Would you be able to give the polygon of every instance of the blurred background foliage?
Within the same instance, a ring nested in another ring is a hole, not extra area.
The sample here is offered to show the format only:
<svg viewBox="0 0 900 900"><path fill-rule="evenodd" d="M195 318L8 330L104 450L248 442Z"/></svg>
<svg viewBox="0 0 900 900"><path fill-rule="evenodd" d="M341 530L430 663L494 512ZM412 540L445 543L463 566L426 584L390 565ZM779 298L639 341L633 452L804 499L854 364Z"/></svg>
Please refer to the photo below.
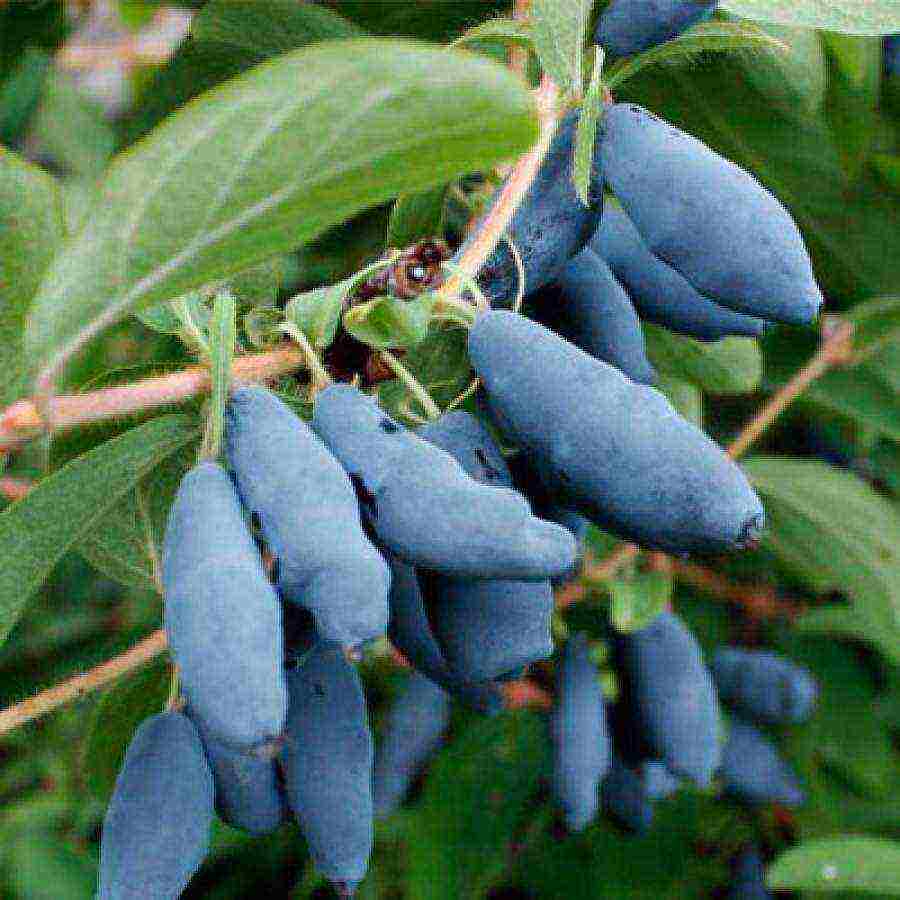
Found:
<svg viewBox="0 0 900 900"><path fill-rule="evenodd" d="M900 488L900 342L887 340L860 366L833 371L813 386L767 434L756 452L820 463L794 471L756 459L749 467L770 504L773 535L757 552L709 564L719 577L746 588L730 595L676 569L674 604L707 649L728 641L773 645L812 670L822 683L821 706L810 723L777 733L780 745L805 780L810 800L795 815L769 808L756 814L688 788L658 805L655 826L646 838L626 838L602 820L578 837L560 831L546 797L547 740L540 713L523 709L486 721L457 710L449 738L404 810L379 826L374 864L360 896L391 898L701 897L721 894L731 854L749 837L760 839L770 856L797 840L847 833L900 837L900 677L896 666L897 634L856 616L859 610L900 604L897 499ZM9 0L0 4L0 141L64 179L67 223L77 225L93 183L113 154L127 147L193 96L281 50L356 30L446 41L493 14L509 11L506 3L483 0L335 0L326 4L349 22L335 31L333 17L291 17L292 0L257 0L238 30L201 17L185 40L193 3L174 9L153 0L107 0L103 3ZM900 78L884 77L880 39L771 29L793 48L786 57L703 56L689 67L649 68L623 85L618 98L641 102L755 173L792 210L809 242L831 314L849 312L868 300L900 294ZM93 894L100 822L125 742L139 719L163 705L169 689L168 666L161 661L0 740L0 897L85 899ZM106 544L88 541L61 562L0 651L0 705L8 705L123 650L160 625L161 609L146 571L123 571L127 546L110 560ZM761 357L746 348L718 355L649 335L663 378L701 403L705 426L722 444L813 355L819 338L815 330L782 328L764 338ZM328 896L308 867L302 838L294 827L258 840L217 824L213 854L185 896L215 898ZM92 343L67 374L68 390L85 389L179 368L193 359L179 340L131 319ZM279 298L347 277L384 252L389 206L361 215L280 261ZM83 429L17 454L9 473L25 478L54 470L137 420ZM375 653L362 663L376 728L406 676L388 657ZM606 635L606 592L589 588L585 601L566 610L566 624ZM170 493L160 481L149 498L151 527L159 529ZM125 544L134 528L131 500L116 512ZM592 553L602 559L611 541L594 533ZM190 448L170 462L172 489ZM253 23L253 7L276 7L275 30L271 11Z"/></svg>

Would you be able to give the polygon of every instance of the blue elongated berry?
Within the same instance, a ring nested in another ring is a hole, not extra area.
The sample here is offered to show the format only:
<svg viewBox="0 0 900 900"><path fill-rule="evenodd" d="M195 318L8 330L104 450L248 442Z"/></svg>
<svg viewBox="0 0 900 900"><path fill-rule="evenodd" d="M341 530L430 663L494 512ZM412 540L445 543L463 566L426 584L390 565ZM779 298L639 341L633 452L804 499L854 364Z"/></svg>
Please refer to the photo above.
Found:
<svg viewBox="0 0 900 900"><path fill-rule="evenodd" d="M441 743L450 719L450 699L448 694L424 675L414 672L389 713L383 739L376 749L373 788L375 814L380 817L388 816L400 806L413 781Z"/></svg>
<svg viewBox="0 0 900 900"><path fill-rule="evenodd" d="M103 825L101 844L98 900L169 900L179 896L202 863L208 848L209 832L214 812L213 778L198 732L186 716L176 712L168 712L151 717L141 724L128 748Z"/></svg>
<svg viewBox="0 0 900 900"><path fill-rule="evenodd" d="M477 711L491 715L497 714L503 708L503 698L493 682L469 682L451 670L432 631L416 573L412 566L390 557L393 578L390 595L391 616L389 626L389 635L391 640L413 667L467 706Z"/></svg>
<svg viewBox="0 0 900 900"><path fill-rule="evenodd" d="M550 727L554 751L552 789L555 798L562 808L567 826L571 831L581 831L596 817L599 804L599 786L611 766L611 744L607 725L605 704L596 667L591 659L588 638L583 632L570 637L562 653L557 673L557 701L551 716Z"/></svg>
<svg viewBox="0 0 900 900"><path fill-rule="evenodd" d="M752 718L769 723L798 723L809 717L815 705L818 691L816 681L807 670L774 653L734 648L719 648L712 661L711 670L719 696L723 701L732 705L740 712Z"/></svg>
<svg viewBox="0 0 900 900"><path fill-rule="evenodd" d="M313 425L355 481L366 520L387 550L408 563L459 577L540 580L569 569L575 558L575 542L567 530L533 517L526 501L513 490L483 485L468 476L452 456L415 435L386 415L373 400L349 385L332 385L318 395Z"/></svg>
<svg viewBox="0 0 900 900"><path fill-rule="evenodd" d="M469 335L469 352L475 369L483 381L490 407L499 426L522 447L531 466L563 505L574 507L601 527L648 546L675 552L734 550L755 541L765 519L761 504L740 469L701 431L678 415L658 390L631 382L615 369L587 355L541 326L508 311L489 311L478 318Z"/></svg>
<svg viewBox="0 0 900 900"><path fill-rule="evenodd" d="M225 823L257 835L269 834L287 819L288 808L277 775L276 766L270 752L258 752L235 749L223 744L204 732L201 722L196 722L214 779L216 811Z"/></svg>
<svg viewBox="0 0 900 900"><path fill-rule="evenodd" d="M612 818L628 830L640 835L647 834L653 821L653 807L645 792L641 778L632 770L628 768L618 759L614 759L611 768L601 784L601 797L604 810Z"/></svg>
<svg viewBox="0 0 900 900"><path fill-rule="evenodd" d="M795 774L781 756L772 742L752 725L733 717L728 737L722 755L720 774L725 792L751 804L779 803L790 806L800 806L804 800L804 794Z"/></svg>
<svg viewBox="0 0 900 900"><path fill-rule="evenodd" d="M489 680L552 654L550 625L553 608L552 589L548 580L533 582L455 578L420 569L419 580L432 628L450 668L468 681ZM501 454L485 428L475 418L464 412L452 412L419 430L420 436L452 455L469 477L478 482L512 489L512 477Z"/></svg>
<svg viewBox="0 0 900 900"><path fill-rule="evenodd" d="M535 319L590 355L617 368L633 381L651 386L656 380L656 372L648 359L640 321L630 299L605 262L588 247L566 264L554 283L534 296L531 305Z"/></svg>
<svg viewBox="0 0 900 900"><path fill-rule="evenodd" d="M617 56L626 56L638 53L673 39L691 27L712 17L718 0L613 0L601 15L595 34L595 41L608 52Z"/></svg>
<svg viewBox="0 0 900 900"><path fill-rule="evenodd" d="M646 760L641 764L640 771L646 797L651 801L664 800L672 796L678 791L680 784L680 779L669 771L668 767L661 760Z"/></svg>
<svg viewBox="0 0 900 900"><path fill-rule="evenodd" d="M681 274L650 252L634 225L621 208L610 204L589 246L606 262L618 281L624 286L640 316L647 321L704 341L717 341L729 335L758 337L764 334L768 326L765 320L736 312L700 294Z"/></svg>
<svg viewBox="0 0 900 900"><path fill-rule="evenodd" d="M890 76L900 75L900 34L885 36L883 45L884 51L884 65L886 73Z"/></svg>
<svg viewBox="0 0 900 900"><path fill-rule="evenodd" d="M664 612L643 630L617 637L617 650L623 676L623 688L640 728L655 756L664 762L672 773L690 778L703 787L708 784L720 760L718 703L710 674L704 663L699 645L681 620L674 613Z"/></svg>
<svg viewBox="0 0 900 900"><path fill-rule="evenodd" d="M699 291L737 312L787 324L808 324L816 318L823 301L802 236L785 207L750 174L698 141L637 105L620 103L609 106L600 126L604 176L651 252L679 271Z"/></svg>
<svg viewBox="0 0 900 900"><path fill-rule="evenodd" d="M163 581L165 592L165 624L173 654L179 666L183 691L196 717L202 721L206 731L227 745L244 749L270 741L282 732L288 699L283 672L283 642L280 600L267 578L256 547L243 518L241 505L230 477L220 466L206 461L193 468L182 481L169 516L163 551Z"/></svg>
<svg viewBox="0 0 900 900"><path fill-rule="evenodd" d="M373 841L373 810L372 787L373 746L362 687L356 669L347 662L339 645L323 641L310 653L299 667L288 673L290 703L282 759L287 799L307 841L313 861L319 873L333 883L353 888L365 875Z"/></svg>
<svg viewBox="0 0 900 900"><path fill-rule="evenodd" d="M550 148L523 202L514 215L506 234L520 254L525 276L524 294L529 294L553 280L569 259L582 249L600 221L603 205L602 180L599 173L599 155L595 152L594 173L589 192L590 206L585 206L575 191L572 176L573 149L579 114L573 111L562 120ZM479 274L479 286L494 306L511 306L520 291L519 276L515 260L506 241L501 241ZM465 243L457 257L468 249Z"/></svg>
<svg viewBox="0 0 900 900"><path fill-rule="evenodd" d="M762 859L757 848L751 845L742 849L732 863L732 877L725 900L767 900L773 896L765 887L765 871Z"/></svg>
<svg viewBox="0 0 900 900"><path fill-rule="evenodd" d="M245 387L235 391L227 409L225 434L227 453L239 491L247 508L258 516L263 537L277 560L278 586L285 599L304 606L313 613L322 637L345 644L358 644L384 634L388 618L387 599L390 573L386 562L363 533L356 493L346 473L313 431L273 394L259 387Z"/></svg>

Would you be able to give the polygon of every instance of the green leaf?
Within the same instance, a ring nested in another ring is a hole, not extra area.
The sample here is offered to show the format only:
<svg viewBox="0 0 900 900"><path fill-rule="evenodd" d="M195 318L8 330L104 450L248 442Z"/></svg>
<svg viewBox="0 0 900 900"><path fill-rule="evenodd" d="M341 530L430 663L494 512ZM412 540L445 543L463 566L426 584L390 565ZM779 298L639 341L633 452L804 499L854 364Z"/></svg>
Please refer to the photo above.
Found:
<svg viewBox="0 0 900 900"><path fill-rule="evenodd" d="M702 430L704 418L703 409L704 405L702 392L693 382L661 375L657 387L667 398L681 415Z"/></svg>
<svg viewBox="0 0 900 900"><path fill-rule="evenodd" d="M358 340L376 350L405 349L416 345L425 339L428 332L434 300L433 295L425 293L409 301L387 297L378 298L352 307L344 316L344 328Z"/></svg>
<svg viewBox="0 0 900 900"><path fill-rule="evenodd" d="M231 370L236 338L236 304L234 296L227 290L221 290L215 298L208 342L209 350L211 385L211 394L208 412L207 429L204 438L204 453L208 458L217 459L221 455L224 430L225 409L230 391L231 383Z"/></svg>
<svg viewBox="0 0 900 900"><path fill-rule="evenodd" d="M63 897L72 898L86 898L92 896L96 886L96 866L85 852L77 852L56 833L33 831L13 838L9 851L9 866L14 895L22 900L58 900Z"/></svg>
<svg viewBox="0 0 900 900"><path fill-rule="evenodd" d="M360 36L363 30L333 11L314 4L292 0L210 0L197 13L191 25L191 35L197 44L209 43L228 48L239 55L263 60L285 53L314 42Z"/></svg>
<svg viewBox="0 0 900 900"><path fill-rule="evenodd" d="M815 461L760 457L744 462L744 468L756 488L764 496L769 526L762 543L816 592L839 590L852 600L860 631L879 647L894 647L893 660L900 661L900 515L892 504L852 473Z"/></svg>
<svg viewBox="0 0 900 900"><path fill-rule="evenodd" d="M586 32L594 0L533 0L531 7L531 29L534 45L543 67L563 93L580 96L582 88L582 68L583 50Z"/></svg>
<svg viewBox="0 0 900 900"><path fill-rule="evenodd" d="M160 656L144 667L132 672L117 681L103 693L93 709L83 750L83 768L86 785L94 797L105 804L111 795L128 746L138 726L148 717L163 711L169 694L171 678L169 667L165 659Z"/></svg>
<svg viewBox="0 0 900 900"><path fill-rule="evenodd" d="M78 551L97 569L118 582L144 590L160 593L160 566L163 537L169 510L183 476L197 461L196 441L191 440L161 461L128 493L117 502L77 545Z"/></svg>
<svg viewBox="0 0 900 900"><path fill-rule="evenodd" d="M845 317L854 326L853 343L854 352L858 356L869 356L879 353L886 345L900 343L900 296L870 301L858 305Z"/></svg>
<svg viewBox="0 0 900 900"><path fill-rule="evenodd" d="M501 66L479 57L395 40L361 40L320 44L273 59L216 88L181 109L112 165L103 184L102 199L80 232L52 266L35 303L28 332L28 349L46 376L55 375L79 347L120 317L247 268L256 262L300 245L353 214L404 191L425 189L469 171L487 168L528 148L537 137L533 101L523 85Z"/></svg>
<svg viewBox="0 0 900 900"><path fill-rule="evenodd" d="M0 86L0 144L12 145L27 124L42 94L46 77L52 68L52 57L45 51L31 46L21 54L15 68Z"/></svg>
<svg viewBox="0 0 900 900"><path fill-rule="evenodd" d="M161 460L195 437L196 425L190 417L174 415L157 418L101 445L68 464L42 481L23 499L11 505L0 516L0 642L6 638L28 601L66 551L90 533L116 503L130 491Z"/></svg>
<svg viewBox="0 0 900 900"><path fill-rule="evenodd" d="M853 34L885 35L900 31L900 17L895 0L792 0L721 0L722 8L744 17L757 20Z"/></svg>
<svg viewBox="0 0 900 900"><path fill-rule="evenodd" d="M390 266L390 261L378 261L337 284L313 289L298 295L291 299L286 306L285 317L288 322L297 326L307 337L315 349L322 350L330 346L335 337L346 302L352 293L373 275Z"/></svg>
<svg viewBox="0 0 900 900"><path fill-rule="evenodd" d="M758 343L752 338L730 337L717 342L707 343L673 333L659 326L644 325L648 357L662 376L690 381L711 394L739 394L752 392L758 388L762 377L762 357Z"/></svg>
<svg viewBox="0 0 900 900"><path fill-rule="evenodd" d="M402 194L393 206L388 226L387 243L388 247L402 249L421 240L442 238L444 230L444 214L447 185L440 185L429 191Z"/></svg>
<svg viewBox="0 0 900 900"><path fill-rule="evenodd" d="M485 42L499 42L516 46L520 46L530 50L534 49L534 44L530 26L528 22L515 19L498 17L484 21L470 28L452 42L451 46L460 46Z"/></svg>
<svg viewBox="0 0 900 900"><path fill-rule="evenodd" d="M605 80L609 89L613 90L645 68L661 65L688 65L696 61L705 53L762 54L787 54L788 46L774 36L747 22L714 21L697 25L683 35L659 45L638 55L618 63L608 72Z"/></svg>
<svg viewBox="0 0 900 900"><path fill-rule="evenodd" d="M607 588L611 598L611 619L616 630L625 634L642 630L650 625L657 616L664 611L672 596L673 582L671 577L659 572L640 573L630 580L614 580L609 582Z"/></svg>
<svg viewBox="0 0 900 900"><path fill-rule="evenodd" d="M270 348L282 342L284 335L281 329L285 314L283 310L277 307L261 306L248 311L243 318L243 330L251 344L258 349Z"/></svg>
<svg viewBox="0 0 900 900"><path fill-rule="evenodd" d="M44 273L56 252L64 234L61 197L57 183L51 176L0 146L0 408L12 402L21 392L25 375L21 343L29 306Z"/></svg>
<svg viewBox="0 0 900 900"><path fill-rule="evenodd" d="M900 842L878 838L848 835L807 842L784 853L772 864L767 874L767 885L774 889L803 890L827 892L844 891L893 895L900 893Z"/></svg>
<svg viewBox="0 0 900 900"><path fill-rule="evenodd" d="M437 900L484 896L483 890L504 868L508 841L529 800L536 791L547 762L546 728L538 715L521 711L478 721L441 752L430 768L419 808L412 813L405 831L409 834L407 884L409 900Z"/></svg>
<svg viewBox="0 0 900 900"><path fill-rule="evenodd" d="M279 289L284 278L285 264L285 256L276 255L229 278L222 286L231 292L235 299L238 311L242 312L252 307L261 306L275 306Z"/></svg>
<svg viewBox="0 0 900 900"><path fill-rule="evenodd" d="M593 172L594 152L598 127L602 110L602 98L603 84L601 78L603 70L604 54L602 48L596 46L591 79L580 114L576 136L574 155L573 177L576 191L585 207L590 205L589 188Z"/></svg>

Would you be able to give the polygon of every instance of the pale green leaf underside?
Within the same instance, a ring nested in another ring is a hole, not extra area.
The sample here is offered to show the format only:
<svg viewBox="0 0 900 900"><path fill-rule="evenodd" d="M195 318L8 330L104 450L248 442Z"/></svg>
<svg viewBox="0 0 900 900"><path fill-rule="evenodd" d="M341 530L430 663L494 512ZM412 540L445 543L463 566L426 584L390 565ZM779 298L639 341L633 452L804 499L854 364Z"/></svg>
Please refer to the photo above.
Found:
<svg viewBox="0 0 900 900"><path fill-rule="evenodd" d="M750 19L856 34L880 35L900 31L900 9L896 0L721 0L722 8Z"/></svg>
<svg viewBox="0 0 900 900"><path fill-rule="evenodd" d="M877 894L881 896L900 894L900 842L875 837L844 836L810 841L789 850L777 859L770 868L767 877L768 885L773 888L829 892L848 891Z"/></svg>
<svg viewBox="0 0 900 900"><path fill-rule="evenodd" d="M593 4L591 0L533 0L531 11L531 28L534 46L546 71L563 92L581 93L583 47L588 19Z"/></svg>
<svg viewBox="0 0 900 900"><path fill-rule="evenodd" d="M42 481L22 500L7 508L0 516L0 640L5 640L25 605L65 552L93 530L104 517L155 465L195 437L197 424L188 416L164 416L133 429L78 458Z"/></svg>
<svg viewBox="0 0 900 900"><path fill-rule="evenodd" d="M486 168L526 150L538 136L533 101L524 86L500 65L476 56L397 40L354 40L320 44L277 57L208 92L178 112L111 165L94 212L51 269L37 297L27 333L28 349L45 374L55 374L80 345L126 314L244 269L263 258L294 248L356 212L405 191L422 189L472 170Z"/></svg>

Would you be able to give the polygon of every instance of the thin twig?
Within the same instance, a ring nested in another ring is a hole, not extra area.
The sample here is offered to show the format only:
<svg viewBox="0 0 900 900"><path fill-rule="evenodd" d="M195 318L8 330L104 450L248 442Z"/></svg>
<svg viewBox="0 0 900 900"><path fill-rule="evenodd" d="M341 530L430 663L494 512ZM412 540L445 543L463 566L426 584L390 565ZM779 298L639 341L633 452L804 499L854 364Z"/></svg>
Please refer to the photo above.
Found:
<svg viewBox="0 0 900 900"><path fill-rule="evenodd" d="M124 385L82 394L56 396L49 399L46 414L53 431L64 431L75 427L182 402L210 390L210 376L207 367L195 366L181 371ZM262 353L235 358L233 370L235 379L252 382L263 381L285 375L304 367L303 353L291 346ZM0 413L0 452L15 448L45 431L45 422L33 400L21 400Z"/></svg>
<svg viewBox="0 0 900 900"><path fill-rule="evenodd" d="M422 407L429 418L435 420L441 417L441 410L424 387L400 361L397 357L387 351L383 351L379 354L385 363Z"/></svg>
<svg viewBox="0 0 900 900"><path fill-rule="evenodd" d="M294 323L289 322L281 325L280 329L295 342L303 353L304 360L312 378L312 384L315 392L323 389L333 382L318 355L306 336Z"/></svg>
<svg viewBox="0 0 900 900"><path fill-rule="evenodd" d="M744 455L767 430L778 417L814 383L832 368L846 362L851 358L852 348L853 324L846 322L839 322L824 331L822 343L818 351L806 366L802 369L786 384L780 388L745 427L727 450L729 456L736 459Z"/></svg>
<svg viewBox="0 0 900 900"><path fill-rule="evenodd" d="M0 735L3 735L28 722L41 717L70 702L80 698L111 683L121 676L151 661L166 649L167 643L165 631L157 630L122 654L112 658L85 673L74 676L0 712Z"/></svg>

